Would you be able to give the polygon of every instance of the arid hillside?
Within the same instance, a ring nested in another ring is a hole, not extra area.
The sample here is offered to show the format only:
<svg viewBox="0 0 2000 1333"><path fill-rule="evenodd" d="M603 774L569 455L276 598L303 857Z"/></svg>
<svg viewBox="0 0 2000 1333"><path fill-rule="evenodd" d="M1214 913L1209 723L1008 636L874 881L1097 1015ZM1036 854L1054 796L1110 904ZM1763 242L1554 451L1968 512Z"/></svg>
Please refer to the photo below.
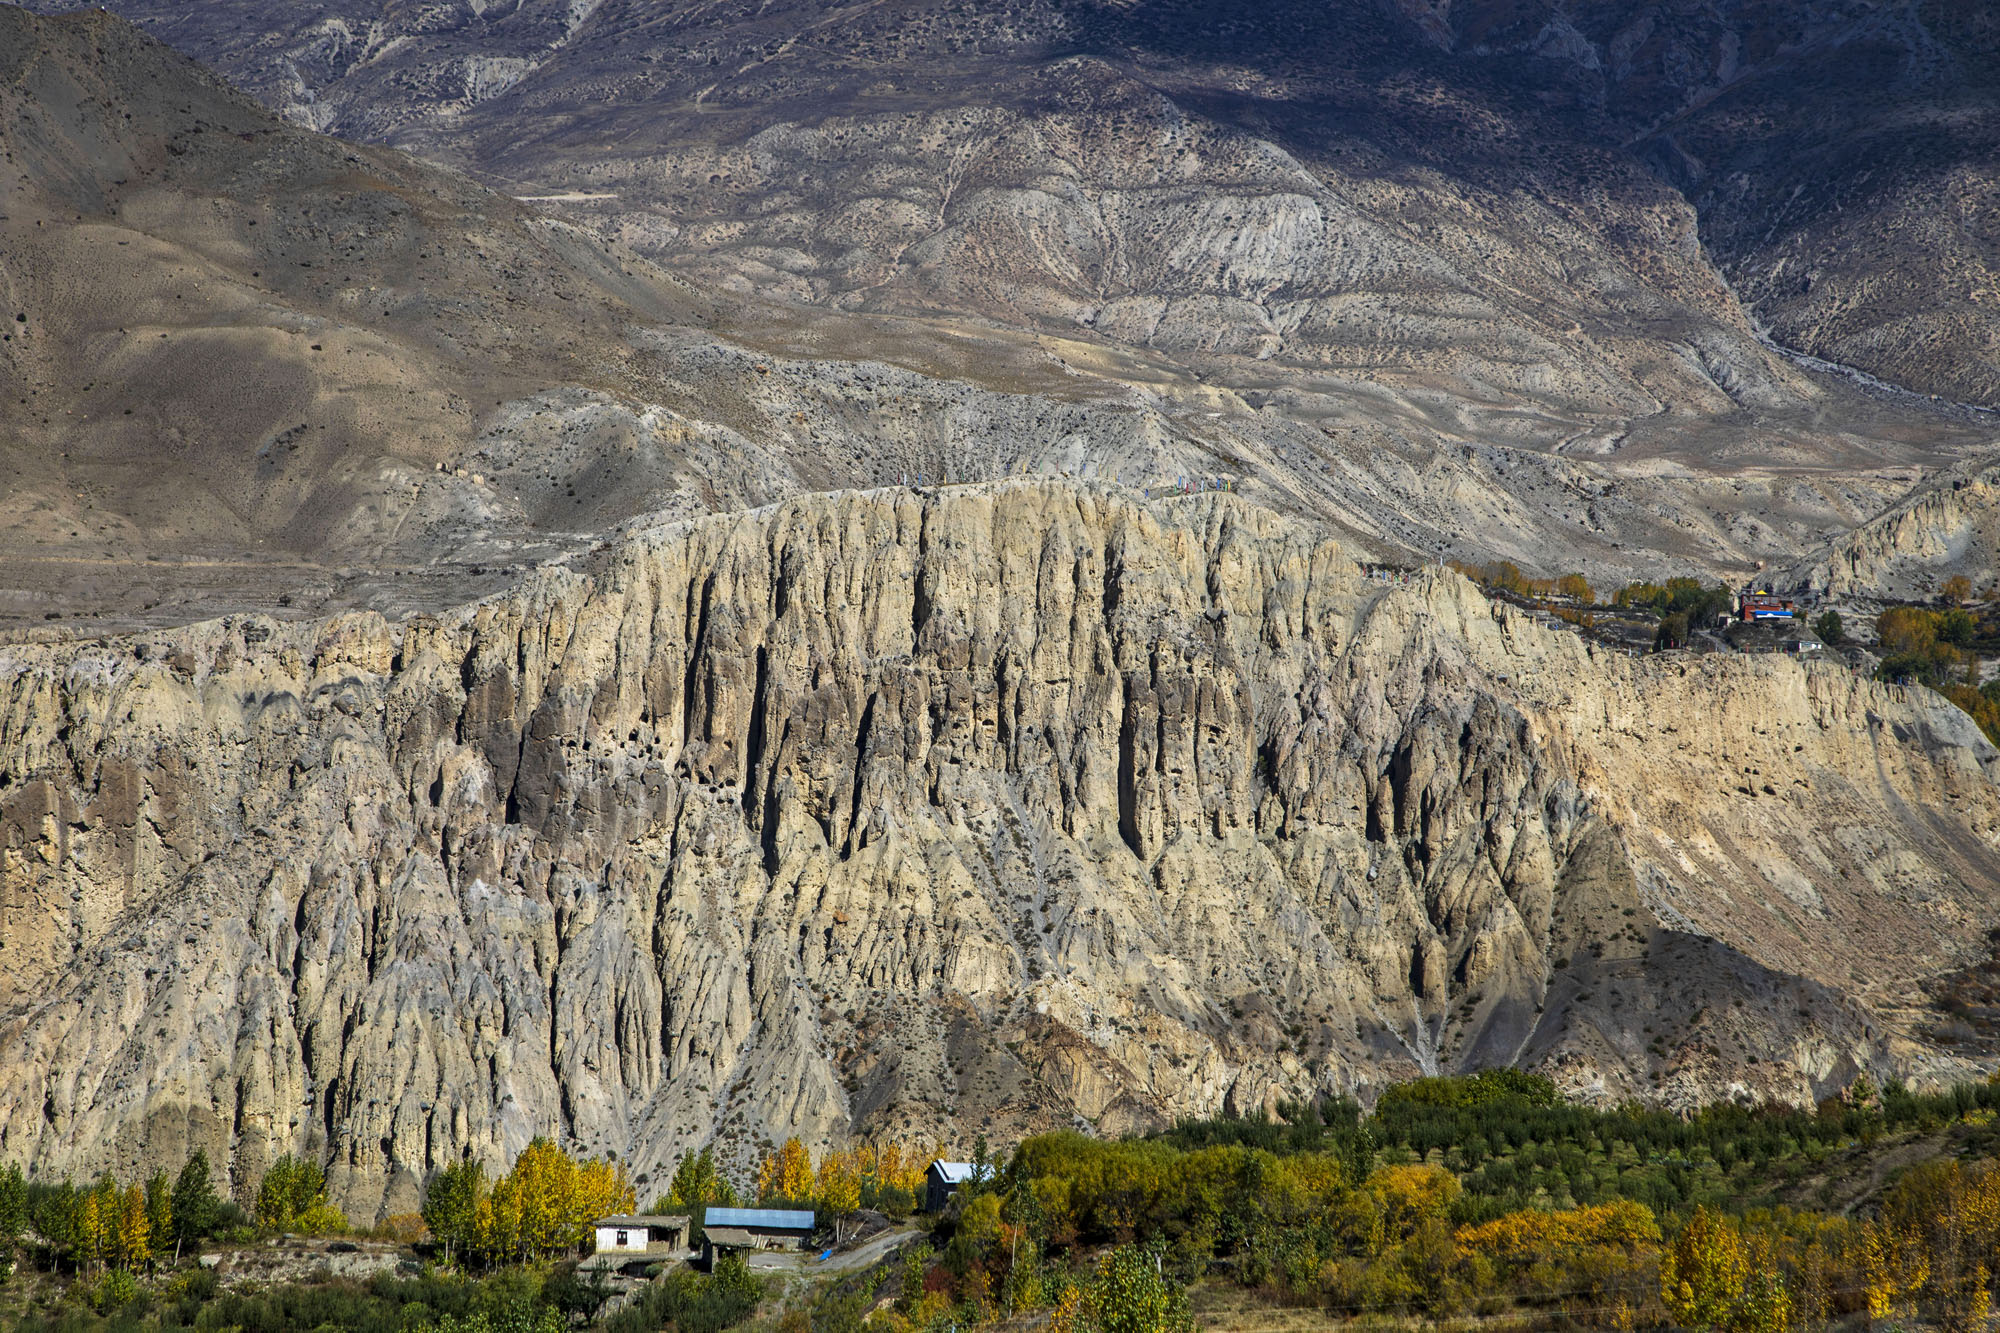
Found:
<svg viewBox="0 0 2000 1333"><path fill-rule="evenodd" d="M90 645L0 648L0 851L8 938L0 968L0 1155L78 1174L205 1149L247 1183L283 1151L319 1154L350 1212L408 1211L426 1174L469 1149L501 1162L540 1132L617 1156L646 1178L712 1135L738 1159L767 1136L991 1134L1078 1123L1111 1132L1437 1071L1519 1061L1590 1097L1690 1103L1737 1092L1805 1101L1865 1070L1928 1082L1980 1067L1984 1048L1936 1045L1925 987L1985 958L2000 833L1995 750L1942 699L1783 659L1611 656L1487 601L1450 573L1386 584L1364 576L1337 541L1228 496L1138 503L1098 486L1016 482L924 495L846 492L646 532L490 600L398 625L365 613L290 624L250 615Z"/></svg>
<svg viewBox="0 0 2000 1333"><path fill-rule="evenodd" d="M1948 400L2000 408L2000 160L2000 17L1991 6L1950 0L1714 0L1692 5L1643 0L1587 6L1459 0L1427 26L1441 45L1502 69L1611 136L1684 192L1699 214L1702 240L1734 287L1780 342ZM1403 3L1424 18L1421 0Z"/></svg>
<svg viewBox="0 0 2000 1333"><path fill-rule="evenodd" d="M645 507L687 513L915 472L995 476L1026 466L1158 482L1228 475L1267 505L1331 523L1386 558L1507 558L1544 574L1582 570L1600 585L1681 572L1730 578L1788 563L1898 501L1914 482L1992 444L1987 417L1803 364L1759 333L1779 307L1746 306L1714 258L1734 256L1697 196L1630 141L1639 113L1577 90L1551 54L1461 39L1378 6L1037 3L1004 6L755 4L442 7L155 5L128 0L119 9L237 80L294 122L397 145L455 165L604 242L636 274L640 257L703 293L702 327L719 340L658 373L608 348L622 376L576 369L552 377L596 392L570 443L675 458L674 433L737 432L666 486L647 467L622 470L598 506L558 460L533 465L584 527ZM482 411L469 437L561 416L543 398L464 396ZM1911 263L1882 276L1924 311L1946 312ZM1974 332L1990 300L1976 280L1948 316ZM1982 354L1951 343L1923 354L1936 369ZM1944 27L1938 39L1977 55L1981 30ZM1838 358L1853 349L1798 333L1799 345ZM753 378L757 364L795 390L789 400ZM490 480L480 441L459 458ZM1849 311L1849 287L1829 278L1821 288Z"/></svg>

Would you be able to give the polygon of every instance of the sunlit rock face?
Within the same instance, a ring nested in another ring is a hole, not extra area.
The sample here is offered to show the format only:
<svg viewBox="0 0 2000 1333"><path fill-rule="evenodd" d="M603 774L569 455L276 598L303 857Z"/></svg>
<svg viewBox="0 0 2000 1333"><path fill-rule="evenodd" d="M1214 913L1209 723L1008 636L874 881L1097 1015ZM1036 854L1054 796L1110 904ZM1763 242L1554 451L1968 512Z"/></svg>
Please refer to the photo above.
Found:
<svg viewBox="0 0 2000 1333"><path fill-rule="evenodd" d="M1613 656L1486 601L1454 574L1372 578L1318 530L1222 495L1137 503L1122 488L1006 482L924 496L901 490L824 496L644 533L487 601L397 625L366 613L286 624L251 615L91 645L0 647L1 1154L49 1171L130 1170L201 1146L246 1182L282 1151L325 1152L338 1196L356 1214L408 1209L428 1171L469 1149L495 1162L546 1132L657 1177L681 1148L714 1138L739 1158L762 1136L950 1138L1083 1122L1109 1132L1442 1070L1518 1061L1598 1098L1810 1097L1862 1068L1923 1078L1968 1067L1924 1041L1908 984L1982 956L2000 817L1991 746L1942 701L1786 660Z"/></svg>

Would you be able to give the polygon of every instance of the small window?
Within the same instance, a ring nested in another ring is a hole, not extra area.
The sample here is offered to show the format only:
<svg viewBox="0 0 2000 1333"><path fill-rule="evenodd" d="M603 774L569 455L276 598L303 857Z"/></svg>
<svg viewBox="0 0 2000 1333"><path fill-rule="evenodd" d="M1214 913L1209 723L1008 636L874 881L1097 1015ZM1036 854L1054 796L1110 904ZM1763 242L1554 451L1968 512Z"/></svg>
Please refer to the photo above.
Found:
<svg viewBox="0 0 2000 1333"><path fill-rule="evenodd" d="M616 1246L620 1248L624 1248L628 1247L628 1231L621 1229L616 1232Z"/></svg>

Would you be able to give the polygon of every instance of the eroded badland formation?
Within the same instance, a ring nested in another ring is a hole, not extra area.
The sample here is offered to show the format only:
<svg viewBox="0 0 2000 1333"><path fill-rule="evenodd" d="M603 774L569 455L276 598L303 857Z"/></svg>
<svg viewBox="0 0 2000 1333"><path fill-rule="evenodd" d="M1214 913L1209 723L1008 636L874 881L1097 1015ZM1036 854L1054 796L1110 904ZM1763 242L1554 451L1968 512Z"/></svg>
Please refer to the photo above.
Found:
<svg viewBox="0 0 2000 1333"><path fill-rule="evenodd" d="M319 1154L351 1215L408 1211L439 1164L552 1134L650 1176L711 1138L738 1159L767 1137L968 1139L1078 1123L1109 1134L1435 1072L1519 1063L1599 1099L1817 1098L1863 1072L1926 1081L1984 1073L1995 1048L1940 1008L1946 982L1986 963L2000 915L2000 751L1936 692L1876 683L1844 662L1724 652L1632 656L1488 598L1434 555L1592 579L1774 576L1862 611L1994 571L1996 20L1951 4L1599 5L1588 22L1539 5L1209 6L1186 4L523 6L501 12L132 4L120 10L247 88L246 95L113 15L0 15L0 1156L75 1175L206 1151L246 1183L283 1152ZM1148 494L1185 476L1228 479L1229 493Z"/></svg>

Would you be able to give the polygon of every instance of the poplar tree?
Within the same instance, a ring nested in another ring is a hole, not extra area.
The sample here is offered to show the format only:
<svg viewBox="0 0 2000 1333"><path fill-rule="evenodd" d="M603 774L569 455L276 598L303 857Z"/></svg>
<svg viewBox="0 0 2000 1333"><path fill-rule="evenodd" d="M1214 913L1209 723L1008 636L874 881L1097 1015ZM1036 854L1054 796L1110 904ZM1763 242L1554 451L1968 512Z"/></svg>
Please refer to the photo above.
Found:
<svg viewBox="0 0 2000 1333"><path fill-rule="evenodd" d="M425 1223L434 1237L445 1245L447 1260L459 1252L475 1248L480 1204L487 1190L483 1167L474 1159L467 1157L438 1173L429 1184L421 1211Z"/></svg>
<svg viewBox="0 0 2000 1333"><path fill-rule="evenodd" d="M17 1247L28 1221L26 1182L18 1165L10 1164L0 1172L0 1257L10 1257Z"/></svg>
<svg viewBox="0 0 2000 1333"><path fill-rule="evenodd" d="M150 1251L155 1253L173 1236L172 1221L172 1187L163 1171L154 1173L144 1184L143 1201Z"/></svg>
<svg viewBox="0 0 2000 1333"><path fill-rule="evenodd" d="M177 1261L185 1244L201 1240L213 1232L220 1209L220 1202L213 1188L208 1158L203 1150L197 1149L183 1166L173 1186L170 1203L170 1218Z"/></svg>

